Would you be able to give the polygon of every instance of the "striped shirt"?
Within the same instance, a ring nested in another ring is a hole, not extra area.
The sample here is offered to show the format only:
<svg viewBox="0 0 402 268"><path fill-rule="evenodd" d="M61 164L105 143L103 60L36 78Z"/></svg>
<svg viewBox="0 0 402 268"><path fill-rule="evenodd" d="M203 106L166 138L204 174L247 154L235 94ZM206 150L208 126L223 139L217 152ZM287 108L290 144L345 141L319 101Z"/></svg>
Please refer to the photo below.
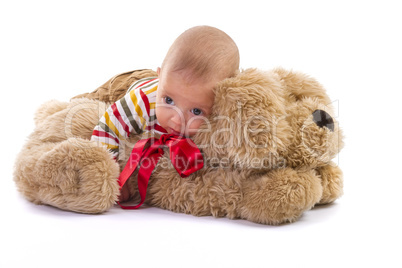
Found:
<svg viewBox="0 0 402 268"><path fill-rule="evenodd" d="M122 141L129 137L130 134L141 134L144 132L153 131L159 134L168 133L165 129L160 126L156 118L155 111L156 96L159 79L154 77L150 77L139 80L132 84L127 91L127 93L124 97L113 104L108 108L94 130L91 139L107 147L112 152L115 159L118 159L119 147Z"/></svg>

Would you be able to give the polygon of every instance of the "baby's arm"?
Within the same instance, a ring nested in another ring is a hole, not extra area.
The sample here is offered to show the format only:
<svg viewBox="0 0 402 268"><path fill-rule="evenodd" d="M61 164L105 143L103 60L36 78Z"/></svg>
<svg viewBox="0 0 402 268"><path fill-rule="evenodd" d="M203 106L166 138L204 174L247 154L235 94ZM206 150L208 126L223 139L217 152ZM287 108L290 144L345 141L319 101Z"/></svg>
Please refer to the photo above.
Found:
<svg viewBox="0 0 402 268"><path fill-rule="evenodd" d="M121 141L128 137L131 133L140 134L143 132L148 124L150 116L150 103L148 97L141 89L141 85L149 85L154 79L146 79L146 83L140 80L135 83L124 97L116 102L108 108L96 127L93 132L92 140L96 141L107 147L113 154L115 159L118 159L119 153L119 148ZM119 202L123 202L129 199L131 194L126 183L120 190ZM138 88L134 87L139 84Z"/></svg>
<svg viewBox="0 0 402 268"><path fill-rule="evenodd" d="M119 151L119 147L122 141L128 137L131 133L140 134L142 133L145 125L145 121L144 116L147 116L147 112L143 102L147 102L147 97L141 93L141 89L135 89L128 92L124 97L113 104L107 109L105 113L99 121L93 132L91 140L96 141L100 144L105 146L112 152L115 159L118 159Z"/></svg>

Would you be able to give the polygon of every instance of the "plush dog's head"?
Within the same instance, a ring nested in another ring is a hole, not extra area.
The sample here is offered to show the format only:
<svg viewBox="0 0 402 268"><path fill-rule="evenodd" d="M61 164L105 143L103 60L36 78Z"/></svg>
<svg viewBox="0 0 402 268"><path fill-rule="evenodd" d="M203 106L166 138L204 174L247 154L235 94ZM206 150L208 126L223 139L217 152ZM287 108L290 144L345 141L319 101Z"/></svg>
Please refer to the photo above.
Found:
<svg viewBox="0 0 402 268"><path fill-rule="evenodd" d="M279 69L268 72L263 72L253 69L248 69L231 78L225 79L216 86L213 112L210 117L206 119L199 132L193 138L195 142L204 152L205 159L210 165L244 169L254 169L258 172L263 170L286 166L294 167L302 165L317 167L329 162L337 153L342 146L342 135L334 116L332 107L323 87L313 79L301 74Z"/></svg>

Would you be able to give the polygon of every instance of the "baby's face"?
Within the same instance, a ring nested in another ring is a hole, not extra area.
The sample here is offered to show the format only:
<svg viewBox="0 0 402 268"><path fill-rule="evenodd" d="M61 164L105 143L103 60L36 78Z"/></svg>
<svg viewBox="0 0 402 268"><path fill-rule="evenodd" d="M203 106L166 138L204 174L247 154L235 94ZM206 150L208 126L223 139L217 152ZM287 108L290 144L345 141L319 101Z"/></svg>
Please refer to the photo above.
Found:
<svg viewBox="0 0 402 268"><path fill-rule="evenodd" d="M157 92L156 109L156 116L160 125L170 134L182 135L189 137L195 134L202 123L206 121L211 112L214 99L213 87L219 81L213 81L203 82L196 80L189 84L182 73L178 72L164 72L158 69L159 79L159 84Z"/></svg>

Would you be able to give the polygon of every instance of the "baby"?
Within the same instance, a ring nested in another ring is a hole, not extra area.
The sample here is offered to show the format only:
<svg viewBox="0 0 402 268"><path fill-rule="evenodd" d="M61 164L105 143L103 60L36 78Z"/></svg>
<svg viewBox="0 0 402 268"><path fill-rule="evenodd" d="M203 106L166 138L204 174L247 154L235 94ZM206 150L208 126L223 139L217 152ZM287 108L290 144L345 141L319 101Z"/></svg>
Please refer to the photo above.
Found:
<svg viewBox="0 0 402 268"><path fill-rule="evenodd" d="M202 123L210 115L214 99L213 87L220 81L235 75L239 68L239 54L237 46L231 38L221 30L207 26L198 26L189 29L180 35L171 46L160 68L157 69L158 77L152 77L139 80L130 86L125 96L109 107L93 131L92 140L100 142L113 152L115 158L117 159L121 142L131 134L140 134L146 131L153 131L158 134L163 134L167 133L190 137L195 134ZM123 186L120 201L125 201L128 197L127 191Z"/></svg>

